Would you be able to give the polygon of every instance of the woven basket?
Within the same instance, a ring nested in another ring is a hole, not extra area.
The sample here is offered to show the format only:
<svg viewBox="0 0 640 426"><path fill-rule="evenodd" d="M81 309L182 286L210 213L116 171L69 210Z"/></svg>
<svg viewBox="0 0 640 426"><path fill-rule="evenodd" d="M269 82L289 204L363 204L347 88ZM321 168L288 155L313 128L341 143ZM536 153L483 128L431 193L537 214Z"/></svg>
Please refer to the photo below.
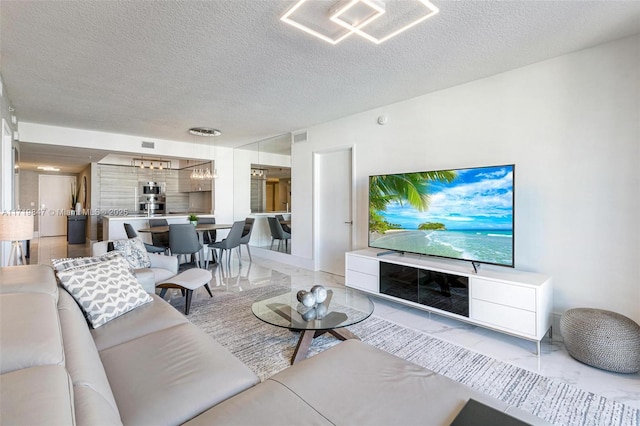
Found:
<svg viewBox="0 0 640 426"><path fill-rule="evenodd" d="M640 371L640 326L631 319L619 314L605 310L586 308L576 308L566 311L562 316L560 322L560 330L564 339L564 343L570 355L577 360L594 367L620 373L634 373Z"/></svg>

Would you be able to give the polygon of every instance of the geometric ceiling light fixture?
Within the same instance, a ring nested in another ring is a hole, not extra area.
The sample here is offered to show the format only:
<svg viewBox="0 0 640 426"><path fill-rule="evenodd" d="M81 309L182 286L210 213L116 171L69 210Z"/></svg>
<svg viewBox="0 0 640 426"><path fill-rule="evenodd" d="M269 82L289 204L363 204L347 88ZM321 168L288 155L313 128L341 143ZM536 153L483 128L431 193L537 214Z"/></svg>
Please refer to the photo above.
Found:
<svg viewBox="0 0 640 426"><path fill-rule="evenodd" d="M338 24L376 44L379 44L407 30L433 16L440 11L437 7L427 0L416 0L411 2L407 1L402 1L390 3L389 13L391 10L391 6L398 9L394 11L397 18L394 17L395 23L390 18L386 28L378 28L378 34L374 35L374 27L367 27L367 32L360 27L351 23L340 14L334 14L329 18ZM380 23L379 20L376 24Z"/></svg>
<svg viewBox="0 0 640 426"><path fill-rule="evenodd" d="M352 32L361 29L383 15L385 12L385 4L380 0L341 0L329 9L329 19Z"/></svg>
<svg viewBox="0 0 640 426"><path fill-rule="evenodd" d="M338 24L331 22L327 20L328 14L325 2L300 0L283 14L280 19L284 22L298 29L334 45L340 42L353 33L351 30L348 30Z"/></svg>
<svg viewBox="0 0 640 426"><path fill-rule="evenodd" d="M327 10L324 2L300 0L280 18L284 21L293 26L332 44L336 44L352 34L356 34L374 43L379 44L403 32L438 13L439 9L428 0L411 0L393 1L386 4L381 0L343 0L339 1ZM336 30L334 26L338 26L342 30ZM295 13L296 20L291 16ZM308 6L313 3L313 8Z"/></svg>

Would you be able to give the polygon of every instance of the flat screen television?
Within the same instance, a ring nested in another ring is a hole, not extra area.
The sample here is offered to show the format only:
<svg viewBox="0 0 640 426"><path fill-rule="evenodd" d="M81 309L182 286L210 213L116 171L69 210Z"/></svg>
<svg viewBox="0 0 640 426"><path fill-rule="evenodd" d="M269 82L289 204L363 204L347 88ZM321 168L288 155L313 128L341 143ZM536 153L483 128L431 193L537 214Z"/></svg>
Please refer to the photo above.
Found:
<svg viewBox="0 0 640 426"><path fill-rule="evenodd" d="M369 176L369 247L388 250L464 260L476 263L484 263L510 267L514 267L514 179L515 165L506 165L379 175Z"/></svg>

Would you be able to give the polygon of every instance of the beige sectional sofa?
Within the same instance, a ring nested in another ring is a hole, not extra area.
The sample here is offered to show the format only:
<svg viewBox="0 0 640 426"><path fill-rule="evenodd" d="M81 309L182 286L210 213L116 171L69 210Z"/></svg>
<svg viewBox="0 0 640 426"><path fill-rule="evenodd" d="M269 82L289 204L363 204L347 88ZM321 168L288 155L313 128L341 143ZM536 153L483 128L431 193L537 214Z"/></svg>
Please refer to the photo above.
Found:
<svg viewBox="0 0 640 426"><path fill-rule="evenodd" d="M281 372L263 382L238 359L184 317L180 312L158 297L95 329L89 328L82 312L72 297L56 283L54 271L48 266L20 266L0 269L0 420L3 425L178 425L224 425L355 424L406 425L410 424L449 425L470 397L534 424L545 424L536 418L451 380L358 341L347 341Z"/></svg>
<svg viewBox="0 0 640 426"><path fill-rule="evenodd" d="M175 425L187 421L220 402L258 383L259 379L251 370L167 303L154 295L154 300L95 329L90 329L76 301L63 289L57 285L53 269L46 265L0 268L0 388L1 420L3 425L99 425Z"/></svg>

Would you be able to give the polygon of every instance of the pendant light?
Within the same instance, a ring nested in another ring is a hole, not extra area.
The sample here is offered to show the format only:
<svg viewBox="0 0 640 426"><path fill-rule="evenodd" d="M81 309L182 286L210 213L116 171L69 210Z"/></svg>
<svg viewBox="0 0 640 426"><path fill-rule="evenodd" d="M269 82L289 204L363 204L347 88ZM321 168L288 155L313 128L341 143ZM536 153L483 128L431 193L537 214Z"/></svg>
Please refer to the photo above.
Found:
<svg viewBox="0 0 640 426"><path fill-rule="evenodd" d="M210 167L206 167L205 169L199 168L194 168L189 178L196 180L206 180L215 179L218 177L217 173L217 169L213 168L213 174ZM221 131L217 129L205 127L194 127L189 129L189 133L196 136L207 137L215 137L221 135ZM214 149L214 161L215 159L215 143L213 143Z"/></svg>

